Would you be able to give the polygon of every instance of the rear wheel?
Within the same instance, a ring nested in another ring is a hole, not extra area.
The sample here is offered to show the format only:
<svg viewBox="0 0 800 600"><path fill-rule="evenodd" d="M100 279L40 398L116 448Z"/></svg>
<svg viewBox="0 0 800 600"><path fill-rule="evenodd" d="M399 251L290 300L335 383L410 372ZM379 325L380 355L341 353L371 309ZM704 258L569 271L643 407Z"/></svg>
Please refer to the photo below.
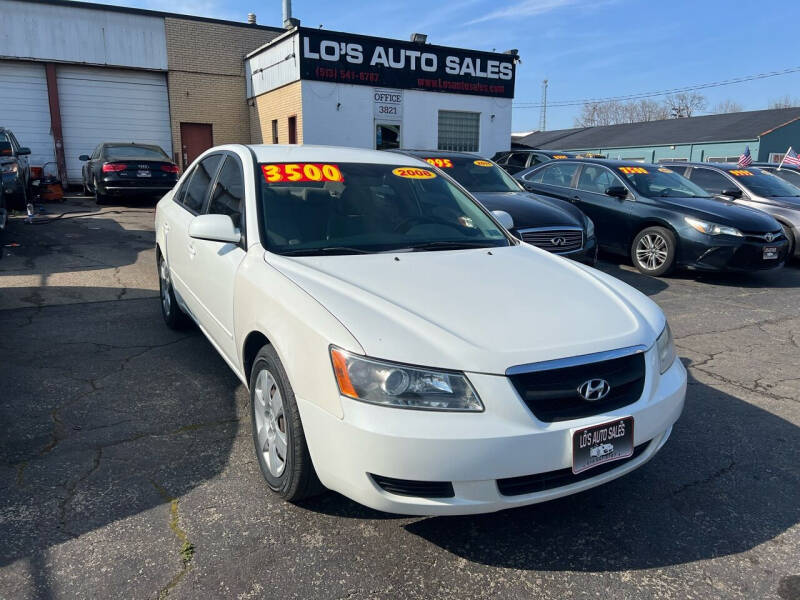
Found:
<svg viewBox="0 0 800 600"><path fill-rule="evenodd" d="M288 501L298 501L321 493L324 489L315 472L305 439L305 435L293 391L281 362L272 346L266 344L256 356L250 377L252 433L259 466L270 489Z"/></svg>
<svg viewBox="0 0 800 600"><path fill-rule="evenodd" d="M103 205L107 200L107 196L100 192L98 182L95 177L93 184L94 192L95 203L99 205Z"/></svg>
<svg viewBox="0 0 800 600"><path fill-rule="evenodd" d="M671 230L661 227L649 227L640 232L634 240L631 250L631 258L634 265L640 272L653 276L661 276L670 272L674 266L676 251L676 238Z"/></svg>

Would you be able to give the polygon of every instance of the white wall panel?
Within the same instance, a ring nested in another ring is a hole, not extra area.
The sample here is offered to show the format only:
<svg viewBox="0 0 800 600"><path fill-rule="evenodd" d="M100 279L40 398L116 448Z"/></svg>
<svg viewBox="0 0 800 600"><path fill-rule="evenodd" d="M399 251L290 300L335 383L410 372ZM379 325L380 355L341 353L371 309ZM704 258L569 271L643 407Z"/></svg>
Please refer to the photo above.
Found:
<svg viewBox="0 0 800 600"><path fill-rule="evenodd" d="M287 84L299 80L299 53L298 49L299 35L291 35L246 59L247 94L248 98L259 95Z"/></svg>
<svg viewBox="0 0 800 600"><path fill-rule="evenodd" d="M28 63L0 60L0 126L9 128L22 146L28 146L32 152L30 159L31 165L41 165L54 159L54 145L51 129L47 87L44 65L32 62Z"/></svg>
<svg viewBox="0 0 800 600"><path fill-rule="evenodd" d="M167 70L166 38L163 18L154 16L100 10L76 6L32 3L18 0L0 0L0 57L9 57L160 70Z"/></svg>
<svg viewBox="0 0 800 600"><path fill-rule="evenodd" d="M85 67L59 66L57 72L64 141L68 175L70 182L81 182L81 163L77 157L82 154L90 154L100 142L131 142L160 145L171 157L172 152L168 97L165 75L160 73Z"/></svg>

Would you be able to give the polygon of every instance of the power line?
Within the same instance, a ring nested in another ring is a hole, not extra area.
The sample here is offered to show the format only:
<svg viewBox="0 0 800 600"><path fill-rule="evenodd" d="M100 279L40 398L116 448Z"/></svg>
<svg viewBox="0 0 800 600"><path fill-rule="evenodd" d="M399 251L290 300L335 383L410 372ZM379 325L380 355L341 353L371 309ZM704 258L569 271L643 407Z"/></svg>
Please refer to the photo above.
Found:
<svg viewBox="0 0 800 600"><path fill-rule="evenodd" d="M557 107L580 106L587 103L605 103L649 98L679 93L732 85L755 80L763 79L800 72L800 66L779 70L714 82L678 88L620 96L603 98L592 98L558 101L547 101L547 108ZM542 102L522 102L512 105L516 108L538 108L542 106Z"/></svg>

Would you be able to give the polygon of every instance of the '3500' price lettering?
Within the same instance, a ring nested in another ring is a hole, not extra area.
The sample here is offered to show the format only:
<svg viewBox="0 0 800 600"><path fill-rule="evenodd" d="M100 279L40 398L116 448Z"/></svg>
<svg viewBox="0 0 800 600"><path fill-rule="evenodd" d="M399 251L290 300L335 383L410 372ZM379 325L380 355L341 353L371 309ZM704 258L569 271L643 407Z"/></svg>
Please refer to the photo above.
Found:
<svg viewBox="0 0 800 600"><path fill-rule="evenodd" d="M269 183L290 182L339 182L343 181L343 176L338 166L330 164L302 163L282 163L280 164L266 164L262 165L262 169L265 180Z"/></svg>

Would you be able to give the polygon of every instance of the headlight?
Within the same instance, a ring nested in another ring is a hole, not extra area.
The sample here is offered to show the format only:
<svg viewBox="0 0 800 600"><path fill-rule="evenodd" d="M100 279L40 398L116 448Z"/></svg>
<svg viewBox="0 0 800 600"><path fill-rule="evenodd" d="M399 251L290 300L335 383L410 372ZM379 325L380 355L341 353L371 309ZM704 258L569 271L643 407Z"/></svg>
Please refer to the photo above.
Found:
<svg viewBox="0 0 800 600"><path fill-rule="evenodd" d="M426 369L361 357L332 346L330 351L334 371L340 393L351 398L379 405L411 409L453 411L483 411L483 406L477 394L465 376L461 373Z"/></svg>
<svg viewBox="0 0 800 600"><path fill-rule="evenodd" d="M718 235L722 234L740 237L744 235L737 229L732 227L711 223L688 217L684 217L685 222L693 228L702 233L710 235Z"/></svg>
<svg viewBox="0 0 800 600"><path fill-rule="evenodd" d="M594 237L595 233L595 227L593 221L587 216L585 216L585 223L587 239Z"/></svg>
<svg viewBox="0 0 800 600"><path fill-rule="evenodd" d="M656 344L659 356L660 366L660 372L662 374L670 368L676 359L676 352L670 328L667 323L658 338Z"/></svg>
<svg viewBox="0 0 800 600"><path fill-rule="evenodd" d="M18 170L18 163L14 162L11 162L0 165L0 172L5 173L16 173Z"/></svg>

